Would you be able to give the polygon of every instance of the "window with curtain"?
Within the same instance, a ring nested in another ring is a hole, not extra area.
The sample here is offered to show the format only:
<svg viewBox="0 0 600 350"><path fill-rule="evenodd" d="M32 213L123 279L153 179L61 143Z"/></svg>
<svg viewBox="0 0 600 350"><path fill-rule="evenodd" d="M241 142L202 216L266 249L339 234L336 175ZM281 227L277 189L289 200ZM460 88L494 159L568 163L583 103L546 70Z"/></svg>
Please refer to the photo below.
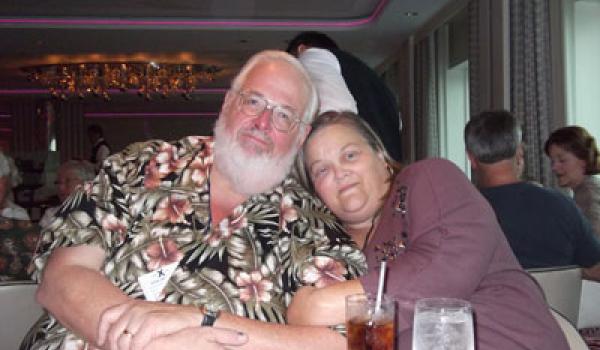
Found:
<svg viewBox="0 0 600 350"><path fill-rule="evenodd" d="M567 124L574 124L582 126L594 135L596 139L600 138L600 89L598 85L600 78L600 65L597 60L600 55L600 47L599 43L600 31L600 1L582 0L571 0L565 2L564 18L565 28L565 69L567 93Z"/></svg>

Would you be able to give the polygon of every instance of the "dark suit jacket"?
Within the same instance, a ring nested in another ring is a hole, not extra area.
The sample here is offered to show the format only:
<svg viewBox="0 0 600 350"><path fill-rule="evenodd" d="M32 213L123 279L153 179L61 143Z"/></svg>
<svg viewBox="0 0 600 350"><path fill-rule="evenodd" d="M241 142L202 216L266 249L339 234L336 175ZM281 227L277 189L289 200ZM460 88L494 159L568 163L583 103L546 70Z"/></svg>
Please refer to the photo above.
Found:
<svg viewBox="0 0 600 350"><path fill-rule="evenodd" d="M372 127L382 140L389 154L396 160L401 161L402 156L398 109L395 97L382 80L370 67L354 56L344 51L333 49L331 51L336 57L340 64L342 75L350 91L357 103L358 111L359 115Z"/></svg>

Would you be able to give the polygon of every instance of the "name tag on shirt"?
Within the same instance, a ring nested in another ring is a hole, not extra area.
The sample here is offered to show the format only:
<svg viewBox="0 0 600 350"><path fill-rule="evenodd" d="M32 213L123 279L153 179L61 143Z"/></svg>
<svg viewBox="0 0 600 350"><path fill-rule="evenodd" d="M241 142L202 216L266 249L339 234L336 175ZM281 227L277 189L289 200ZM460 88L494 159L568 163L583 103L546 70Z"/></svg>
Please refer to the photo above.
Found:
<svg viewBox="0 0 600 350"><path fill-rule="evenodd" d="M161 295L164 288L179 264L179 262L174 262L170 264L165 265L154 271L145 274L138 277L138 281L145 297L149 301L158 301L161 299Z"/></svg>

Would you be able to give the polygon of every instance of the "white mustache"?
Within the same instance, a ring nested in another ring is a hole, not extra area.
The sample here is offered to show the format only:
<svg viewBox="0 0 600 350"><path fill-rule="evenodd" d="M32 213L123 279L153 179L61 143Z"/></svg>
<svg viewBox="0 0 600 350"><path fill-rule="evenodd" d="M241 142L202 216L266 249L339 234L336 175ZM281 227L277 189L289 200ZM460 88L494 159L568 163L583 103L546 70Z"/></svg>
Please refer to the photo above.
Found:
<svg viewBox="0 0 600 350"><path fill-rule="evenodd" d="M242 129L240 133L244 135L248 135L256 138L261 140L271 146L273 142L270 136L264 132L258 129L254 128L250 128L248 129Z"/></svg>

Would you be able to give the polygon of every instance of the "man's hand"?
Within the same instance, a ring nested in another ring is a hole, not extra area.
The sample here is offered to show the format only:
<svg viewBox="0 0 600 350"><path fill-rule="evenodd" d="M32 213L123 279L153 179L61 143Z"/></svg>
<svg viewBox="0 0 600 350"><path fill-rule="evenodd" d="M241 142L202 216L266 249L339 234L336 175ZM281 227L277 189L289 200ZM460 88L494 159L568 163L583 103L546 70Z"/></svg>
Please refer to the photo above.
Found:
<svg viewBox="0 0 600 350"><path fill-rule="evenodd" d="M173 350L190 350L194 349L205 350L221 350L230 349L235 346L240 346L245 344L248 340L247 334L228 329L212 327L195 327L193 328L187 328L178 332L165 336L159 337L146 346L143 350L162 350L166 349Z"/></svg>
<svg viewBox="0 0 600 350"><path fill-rule="evenodd" d="M101 315L98 330L98 344L112 350L141 350L155 338L169 335L189 327L199 328L203 315L197 307L193 306L167 304L160 302L152 302L137 300L133 300L106 309Z"/></svg>

